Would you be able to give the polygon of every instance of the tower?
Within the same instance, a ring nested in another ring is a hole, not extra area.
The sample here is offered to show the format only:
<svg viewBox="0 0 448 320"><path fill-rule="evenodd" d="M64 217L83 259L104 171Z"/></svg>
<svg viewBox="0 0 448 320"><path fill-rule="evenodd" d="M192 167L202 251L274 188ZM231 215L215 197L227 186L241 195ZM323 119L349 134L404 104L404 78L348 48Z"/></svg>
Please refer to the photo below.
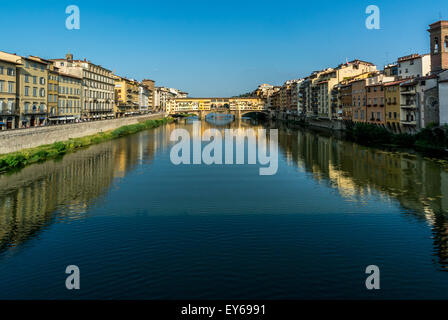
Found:
<svg viewBox="0 0 448 320"><path fill-rule="evenodd" d="M73 54L69 53L66 55L66 59L68 62L72 62L73 60Z"/></svg>
<svg viewBox="0 0 448 320"><path fill-rule="evenodd" d="M431 71L435 72L448 69L448 21L441 20L430 25L430 29L427 31L430 33L431 67Z"/></svg>

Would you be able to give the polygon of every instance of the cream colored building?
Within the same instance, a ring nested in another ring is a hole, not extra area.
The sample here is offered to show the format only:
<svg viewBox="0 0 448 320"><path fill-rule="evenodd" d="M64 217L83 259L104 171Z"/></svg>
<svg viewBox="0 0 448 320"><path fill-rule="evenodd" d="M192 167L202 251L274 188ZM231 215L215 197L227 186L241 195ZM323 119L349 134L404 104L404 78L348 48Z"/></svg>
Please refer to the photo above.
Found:
<svg viewBox="0 0 448 320"><path fill-rule="evenodd" d="M335 86L345 80L364 73L372 72L376 70L376 66L369 62L358 60L353 61L342 64L335 68L330 68L318 73L318 77L313 80L312 97L317 105L317 113L318 117L323 118L333 119L338 117L338 108L332 104L332 91Z"/></svg>
<svg viewBox="0 0 448 320"><path fill-rule="evenodd" d="M55 121L58 123L69 123L76 122L80 121L82 112L82 78L72 75L60 72L58 77L59 81L58 102L57 114L53 121Z"/></svg>
<svg viewBox="0 0 448 320"><path fill-rule="evenodd" d="M74 60L72 54L67 54L65 59L53 59L52 61L59 70L65 74L73 75L83 79L82 98L81 106L82 108L82 119L96 120L115 117L115 83L112 71L86 60Z"/></svg>

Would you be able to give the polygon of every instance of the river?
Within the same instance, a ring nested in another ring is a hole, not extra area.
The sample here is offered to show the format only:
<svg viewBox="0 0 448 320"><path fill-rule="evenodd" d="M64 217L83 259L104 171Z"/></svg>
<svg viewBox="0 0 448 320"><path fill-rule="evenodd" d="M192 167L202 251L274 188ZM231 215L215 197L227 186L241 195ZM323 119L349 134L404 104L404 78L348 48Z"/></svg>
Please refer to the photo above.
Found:
<svg viewBox="0 0 448 320"><path fill-rule="evenodd" d="M191 131L194 118L180 121L85 149L56 160L30 166L15 173L0 176L0 299L355 299L448 299L448 162L410 153L385 151L358 145L322 132L293 128L279 123L279 159L277 175L260 176L258 165L174 165L170 160L170 132L177 127ZM251 120L232 122L201 122L201 128L228 128L257 129L272 126ZM376 264L381 270L381 290L365 290L366 268ZM67 265L77 265L81 273L81 290L67 290L65 285Z"/></svg>

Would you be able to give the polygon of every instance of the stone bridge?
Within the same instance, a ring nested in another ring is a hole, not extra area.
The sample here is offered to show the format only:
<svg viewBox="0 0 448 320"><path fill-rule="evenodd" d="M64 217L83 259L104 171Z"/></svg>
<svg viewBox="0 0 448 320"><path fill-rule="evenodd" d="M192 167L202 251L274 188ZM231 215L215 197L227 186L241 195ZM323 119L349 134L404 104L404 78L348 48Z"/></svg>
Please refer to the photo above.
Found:
<svg viewBox="0 0 448 320"><path fill-rule="evenodd" d="M269 114L263 100L259 98L179 98L177 99L172 99L167 102L167 113L172 115L179 114L194 114L198 116L198 118L203 119L210 114L228 114L233 115L235 119L240 118L250 113L254 113Z"/></svg>

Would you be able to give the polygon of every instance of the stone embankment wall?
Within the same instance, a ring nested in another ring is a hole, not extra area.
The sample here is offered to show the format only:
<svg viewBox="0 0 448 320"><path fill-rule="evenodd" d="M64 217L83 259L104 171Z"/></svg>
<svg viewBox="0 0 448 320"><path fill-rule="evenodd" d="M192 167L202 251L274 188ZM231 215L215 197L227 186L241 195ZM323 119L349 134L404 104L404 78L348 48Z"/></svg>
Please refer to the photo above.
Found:
<svg viewBox="0 0 448 320"><path fill-rule="evenodd" d="M160 119L165 116L162 114L152 114L133 117L80 123L52 126L24 129L0 131L0 154L15 152L24 149L37 147L41 145L45 145L60 141L65 141L71 138L77 138L91 135L116 129L122 126L134 124L152 119Z"/></svg>
<svg viewBox="0 0 448 320"><path fill-rule="evenodd" d="M308 125L312 127L321 128L338 131L341 131L346 129L345 123L341 120L319 119L309 118L305 120ZM273 112L269 115L272 120L272 118L285 121L296 121L300 119L300 117L295 115L289 114L282 112Z"/></svg>

